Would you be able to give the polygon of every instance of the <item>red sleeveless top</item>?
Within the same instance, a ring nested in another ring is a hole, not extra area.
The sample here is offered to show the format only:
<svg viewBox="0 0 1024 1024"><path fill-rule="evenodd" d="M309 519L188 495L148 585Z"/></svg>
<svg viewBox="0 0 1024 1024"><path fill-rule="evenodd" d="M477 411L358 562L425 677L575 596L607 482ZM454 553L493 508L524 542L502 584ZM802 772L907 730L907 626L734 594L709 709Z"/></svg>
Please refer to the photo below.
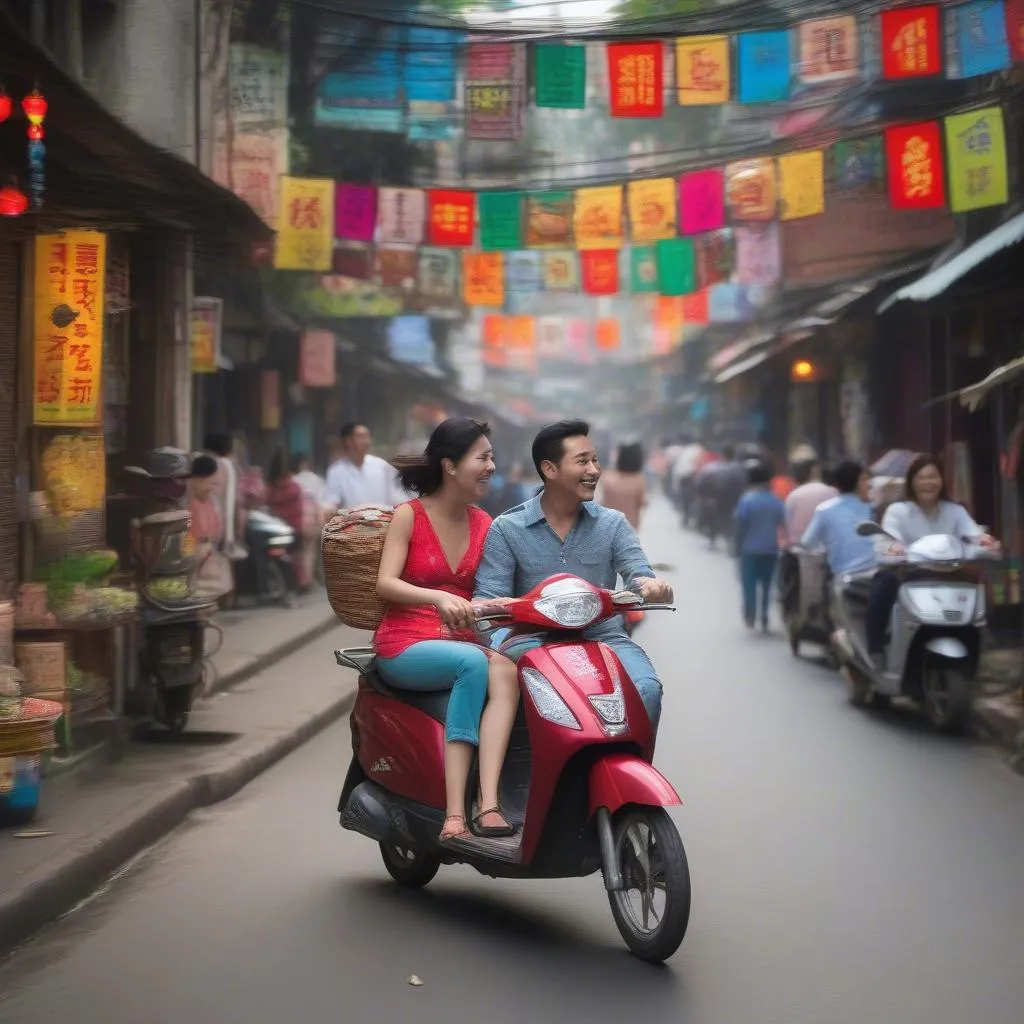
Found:
<svg viewBox="0 0 1024 1024"><path fill-rule="evenodd" d="M472 600L476 573L481 560L484 543L492 518L478 506L468 508L470 537L466 552L456 570L452 571L440 541L420 500L410 501L414 516L406 563L401 575L402 580L419 587L447 592L467 600ZM436 608L429 606L390 605L374 636L374 646L378 655L384 658L396 657L413 644L425 640L447 639L479 643L477 635L471 631L451 631L442 622Z"/></svg>

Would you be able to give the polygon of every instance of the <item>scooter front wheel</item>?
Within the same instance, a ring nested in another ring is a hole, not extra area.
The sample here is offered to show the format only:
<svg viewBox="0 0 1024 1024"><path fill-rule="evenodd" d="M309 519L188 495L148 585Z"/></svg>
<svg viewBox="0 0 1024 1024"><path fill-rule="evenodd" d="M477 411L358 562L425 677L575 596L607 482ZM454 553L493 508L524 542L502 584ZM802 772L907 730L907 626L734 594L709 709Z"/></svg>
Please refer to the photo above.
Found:
<svg viewBox="0 0 1024 1024"><path fill-rule="evenodd" d="M614 828L615 855L623 881L622 890L608 892L611 910L621 936L633 954L649 963L661 963L673 955L682 943L688 925L691 901L691 883L684 846L675 825L666 810L657 806L628 810L616 822Z"/></svg>
<svg viewBox="0 0 1024 1024"><path fill-rule="evenodd" d="M441 858L404 844L380 843L381 855L386 868L393 879L401 885L410 888L422 888L431 882L439 870Z"/></svg>

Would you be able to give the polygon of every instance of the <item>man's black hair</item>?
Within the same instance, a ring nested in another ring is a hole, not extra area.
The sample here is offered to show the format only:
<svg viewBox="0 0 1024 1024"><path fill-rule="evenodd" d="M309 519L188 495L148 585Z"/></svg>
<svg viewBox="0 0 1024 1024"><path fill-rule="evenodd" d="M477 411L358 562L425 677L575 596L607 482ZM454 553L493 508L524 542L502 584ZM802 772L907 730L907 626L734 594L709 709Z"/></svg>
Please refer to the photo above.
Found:
<svg viewBox="0 0 1024 1024"><path fill-rule="evenodd" d="M359 421L349 421L342 424L339 433L340 438L344 441L349 440L358 428L367 426Z"/></svg>
<svg viewBox="0 0 1024 1024"><path fill-rule="evenodd" d="M855 493L865 467L859 462L852 460L843 460L837 464L832 472L833 485L843 494Z"/></svg>
<svg viewBox="0 0 1024 1024"><path fill-rule="evenodd" d="M195 478L204 479L209 478L217 474L219 468L215 459L209 455L201 454L195 457L192 462L190 472L191 476Z"/></svg>
<svg viewBox="0 0 1024 1024"><path fill-rule="evenodd" d="M817 460L802 460L793 464L792 469L792 473L794 480L797 485L803 485L810 482L818 465Z"/></svg>
<svg viewBox="0 0 1024 1024"><path fill-rule="evenodd" d="M542 470L543 463L549 461L558 465L564 454L564 444L569 437L589 437L590 426L586 421L579 419L572 419L557 422L543 427L535 437L532 447L532 459L536 469L542 480L546 480Z"/></svg>

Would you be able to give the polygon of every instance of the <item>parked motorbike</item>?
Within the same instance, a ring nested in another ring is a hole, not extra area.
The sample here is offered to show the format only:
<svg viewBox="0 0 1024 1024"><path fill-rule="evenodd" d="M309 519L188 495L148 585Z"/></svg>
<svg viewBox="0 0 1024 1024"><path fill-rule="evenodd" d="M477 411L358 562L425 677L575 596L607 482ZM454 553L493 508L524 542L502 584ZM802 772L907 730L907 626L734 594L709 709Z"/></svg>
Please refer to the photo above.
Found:
<svg viewBox="0 0 1024 1024"><path fill-rule="evenodd" d="M830 658L834 657L831 651L831 638L833 631L829 610L828 569L824 553L795 546L782 553L779 574L779 601L781 615L793 655L799 656L801 643L806 642L817 644L830 649Z"/></svg>
<svg viewBox="0 0 1024 1024"><path fill-rule="evenodd" d="M199 558L190 531L191 519L186 503L187 485L190 463L187 454L174 448L161 448L148 453L148 468L126 466L133 503L131 526L131 547L140 599L140 676L149 683L145 692L134 695L135 710L160 722L172 732L179 733L186 727L193 702L204 682L205 650L205 631L216 602L195 592Z"/></svg>
<svg viewBox="0 0 1024 1024"><path fill-rule="evenodd" d="M837 627L833 636L851 702L858 707L882 706L895 697L906 696L922 706L934 728L950 733L962 733L968 724L986 614L984 585L980 582L980 566L1000 556L950 535L929 535L910 545L902 559L888 559L885 566L901 576L901 586L890 620L889 637L881 669L877 668L868 653L865 624L869 587L873 572L843 575L833 586L833 618ZM856 530L862 536L887 535L875 522L864 522Z"/></svg>
<svg viewBox="0 0 1024 1024"><path fill-rule="evenodd" d="M249 554L244 560L236 565L236 592L256 596L258 603L289 605L296 585L293 557L298 541L296 531L285 521L265 511L251 510L247 512L244 531L244 542Z"/></svg>
<svg viewBox="0 0 1024 1024"><path fill-rule="evenodd" d="M680 947L688 922L692 892L683 841L665 808L682 802L674 789L652 765L655 739L642 700L610 647L581 637L586 627L638 607L639 598L631 593L614 594L562 573L488 618L490 626L513 626L505 646L527 633L545 633L546 644L520 656L517 673L523 697L501 779L501 806L518 831L512 838L458 840L442 845L437 840L445 817L444 722L450 691L427 693L392 688L375 672L373 650L361 648L335 652L338 663L359 671L358 692L352 718L353 757L338 805L342 826L378 841L386 869L402 885L420 888L431 881L442 863L466 863L489 877L547 878L582 877L601 869L613 917L630 951L648 962L663 962ZM476 793L476 779L470 778L466 802ZM645 612L669 607L648 605Z"/></svg>

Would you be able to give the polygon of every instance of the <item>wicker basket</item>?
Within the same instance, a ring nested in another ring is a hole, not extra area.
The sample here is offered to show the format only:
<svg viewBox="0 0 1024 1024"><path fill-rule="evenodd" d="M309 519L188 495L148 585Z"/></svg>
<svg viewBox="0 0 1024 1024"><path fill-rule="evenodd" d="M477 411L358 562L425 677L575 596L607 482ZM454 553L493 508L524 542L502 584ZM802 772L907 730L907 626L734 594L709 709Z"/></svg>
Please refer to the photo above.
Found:
<svg viewBox="0 0 1024 1024"><path fill-rule="evenodd" d="M385 606L376 595L377 577L385 535L393 517L393 508L368 505L340 512L323 529L322 544L325 585L332 609L344 624L357 629L375 630L384 616Z"/></svg>

